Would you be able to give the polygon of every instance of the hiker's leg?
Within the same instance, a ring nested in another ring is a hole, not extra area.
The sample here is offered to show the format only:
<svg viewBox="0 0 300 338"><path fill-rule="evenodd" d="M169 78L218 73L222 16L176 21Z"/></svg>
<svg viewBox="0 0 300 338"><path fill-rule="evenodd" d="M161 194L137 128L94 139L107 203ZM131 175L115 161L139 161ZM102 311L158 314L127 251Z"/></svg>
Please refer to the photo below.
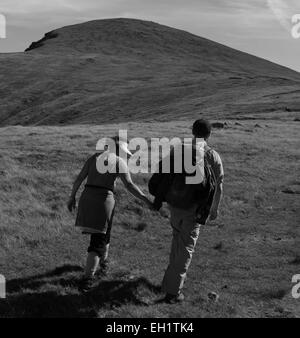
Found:
<svg viewBox="0 0 300 338"><path fill-rule="evenodd" d="M198 235L195 235L195 233L199 233L198 225L194 232L187 237L187 236L180 232L180 233L173 235L172 245L169 265L165 274L163 281L163 289L167 294L177 295L183 287L187 272L191 262Z"/></svg>
<svg viewBox="0 0 300 338"><path fill-rule="evenodd" d="M170 257L169 265L164 277L162 287L165 292L169 294L176 295L179 293L183 286L186 278L186 274L192 259L193 252L199 235L200 226L195 221L195 216L193 212L179 212L171 208L171 217L173 229L173 236Z"/></svg>
<svg viewBox="0 0 300 338"><path fill-rule="evenodd" d="M107 262L109 253L110 239L110 232L106 234L103 240L103 246L102 250L101 257L100 256L101 263L106 262Z"/></svg>
<svg viewBox="0 0 300 338"><path fill-rule="evenodd" d="M85 271L85 277L88 278L92 278L94 275L96 271L99 264L100 259L99 255L95 252L89 252L87 257Z"/></svg>
<svg viewBox="0 0 300 338"><path fill-rule="evenodd" d="M103 253L101 257L100 258L100 270L99 270L102 276L106 276L108 271L109 265L109 261L108 257L109 253L109 238L107 238L105 245L103 249Z"/></svg>
<svg viewBox="0 0 300 338"><path fill-rule="evenodd" d="M169 258L169 263L162 282L162 290L166 293L175 295L178 294L179 290L180 278L179 273L177 274L175 270L176 265L177 255L179 251L179 231L173 228L172 242L171 246L171 250ZM178 280L174 280L174 276L176 279Z"/></svg>
<svg viewBox="0 0 300 338"><path fill-rule="evenodd" d="M85 274L85 278L89 278L93 277L98 267L100 260L105 254L106 250L106 235L104 234L91 234L90 244L88 248L88 254L86 263Z"/></svg>
<svg viewBox="0 0 300 338"><path fill-rule="evenodd" d="M180 290L182 289L185 281L188 269L191 263L193 254L195 250L196 244L199 236L200 230L200 224L195 222L195 216L191 217L189 216L184 219L182 226L181 239L182 246L180 247L181 253L181 258L178 263L178 269L182 269L180 282L179 289Z"/></svg>
<svg viewBox="0 0 300 338"><path fill-rule="evenodd" d="M178 260L179 247L180 243L180 233L181 215L176 208L169 206L170 211L170 215L171 225L173 230L172 237L171 249L169 257L169 263L162 282L162 290L166 293L177 295L178 291L178 287L175 286L180 284L179 278L179 274L176 274L175 269L176 265L176 261ZM174 276L176 276L176 281L174 280Z"/></svg>
<svg viewBox="0 0 300 338"><path fill-rule="evenodd" d="M108 225L107 231L105 235L105 246L103 251L103 255L101 256L101 260L100 265L101 263L101 268L106 269L107 269L108 261L109 250L111 233L113 220L114 213L115 209L113 209Z"/></svg>

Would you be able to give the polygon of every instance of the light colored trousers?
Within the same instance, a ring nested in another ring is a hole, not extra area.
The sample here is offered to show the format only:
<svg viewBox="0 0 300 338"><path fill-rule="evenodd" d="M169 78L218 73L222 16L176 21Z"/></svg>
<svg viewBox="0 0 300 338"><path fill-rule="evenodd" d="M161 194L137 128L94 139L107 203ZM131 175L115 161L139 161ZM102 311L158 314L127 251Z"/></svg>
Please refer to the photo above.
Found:
<svg viewBox="0 0 300 338"><path fill-rule="evenodd" d="M177 209L169 205L171 216L171 225L173 229L173 234L169 264L164 276L162 284L162 290L168 294L177 295L183 287L186 276L199 235L200 225L196 221L196 206L188 210Z"/></svg>

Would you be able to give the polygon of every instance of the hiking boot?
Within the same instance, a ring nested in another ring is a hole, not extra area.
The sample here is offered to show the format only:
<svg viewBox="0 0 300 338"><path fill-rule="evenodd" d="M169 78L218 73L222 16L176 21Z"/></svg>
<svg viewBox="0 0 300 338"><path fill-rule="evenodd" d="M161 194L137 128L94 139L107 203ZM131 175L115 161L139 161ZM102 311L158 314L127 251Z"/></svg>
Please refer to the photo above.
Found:
<svg viewBox="0 0 300 338"><path fill-rule="evenodd" d="M107 260L105 261L100 263L99 268L96 273L95 275L97 278L106 277L108 273L109 265Z"/></svg>
<svg viewBox="0 0 300 338"><path fill-rule="evenodd" d="M109 267L109 263L106 259L106 261L100 263L100 269L102 276L107 276Z"/></svg>
<svg viewBox="0 0 300 338"><path fill-rule="evenodd" d="M185 298L183 293L181 292L176 295L168 294L167 293L164 299L165 302L169 304L174 304L183 302Z"/></svg>
<svg viewBox="0 0 300 338"><path fill-rule="evenodd" d="M79 285L79 290L82 292L87 292L91 290L95 287L95 278L93 277L84 277L80 280Z"/></svg>

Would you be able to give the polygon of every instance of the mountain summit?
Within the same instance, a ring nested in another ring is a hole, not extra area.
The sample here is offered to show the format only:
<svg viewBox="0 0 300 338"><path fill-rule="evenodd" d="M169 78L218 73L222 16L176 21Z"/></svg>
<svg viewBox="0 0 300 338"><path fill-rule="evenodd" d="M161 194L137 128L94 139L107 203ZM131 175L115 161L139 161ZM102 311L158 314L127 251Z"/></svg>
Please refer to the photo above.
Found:
<svg viewBox="0 0 300 338"><path fill-rule="evenodd" d="M45 34L44 38L31 44L26 51L48 54L69 54L80 53L85 54L94 53L105 56L109 55L116 57L121 55L133 58L138 57L155 59L162 58L181 59L186 62L191 61L202 67L208 67L208 71L224 70L225 69L231 72L238 71L245 71L262 74L273 72L287 77L288 72L291 77L295 76L295 72L290 72L285 68L271 63L267 61L225 46L220 44L187 32L152 22L133 19L121 19L109 19L92 21L81 24L67 26L50 32ZM163 62L167 60L159 60Z"/></svg>
<svg viewBox="0 0 300 338"><path fill-rule="evenodd" d="M300 74L289 69L184 31L151 22L132 19L105 19L60 28L45 34L44 38L31 44L24 53L0 54L0 73L7 80L0 83L0 125L15 124L53 124L98 123L150 120L191 119L203 114L209 117L234 117L240 114L279 111L292 101L298 107L299 101L293 100L295 88L299 88Z"/></svg>

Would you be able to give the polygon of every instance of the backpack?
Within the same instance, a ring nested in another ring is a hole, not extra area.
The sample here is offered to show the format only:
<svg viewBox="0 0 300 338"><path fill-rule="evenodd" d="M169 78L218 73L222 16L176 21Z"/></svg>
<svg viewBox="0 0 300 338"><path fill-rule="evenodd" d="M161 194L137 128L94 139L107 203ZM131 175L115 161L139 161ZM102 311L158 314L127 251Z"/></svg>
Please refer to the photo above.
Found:
<svg viewBox="0 0 300 338"><path fill-rule="evenodd" d="M212 169L208 161L208 156L212 148L205 146L204 151L204 177L202 182L198 184L186 184L186 178L190 176L194 176L196 174L188 174L183 169L182 173L174 173L172 182L166 194L165 199L171 206L181 209L188 209L197 204L202 213L208 214L210 207L212 203L216 185L215 177ZM193 155L193 165L195 165L195 159L195 155Z"/></svg>
<svg viewBox="0 0 300 338"><path fill-rule="evenodd" d="M156 196L158 189L159 186L163 178L161 173L159 172L155 172L151 177L148 183L148 189L150 194L154 196Z"/></svg>

